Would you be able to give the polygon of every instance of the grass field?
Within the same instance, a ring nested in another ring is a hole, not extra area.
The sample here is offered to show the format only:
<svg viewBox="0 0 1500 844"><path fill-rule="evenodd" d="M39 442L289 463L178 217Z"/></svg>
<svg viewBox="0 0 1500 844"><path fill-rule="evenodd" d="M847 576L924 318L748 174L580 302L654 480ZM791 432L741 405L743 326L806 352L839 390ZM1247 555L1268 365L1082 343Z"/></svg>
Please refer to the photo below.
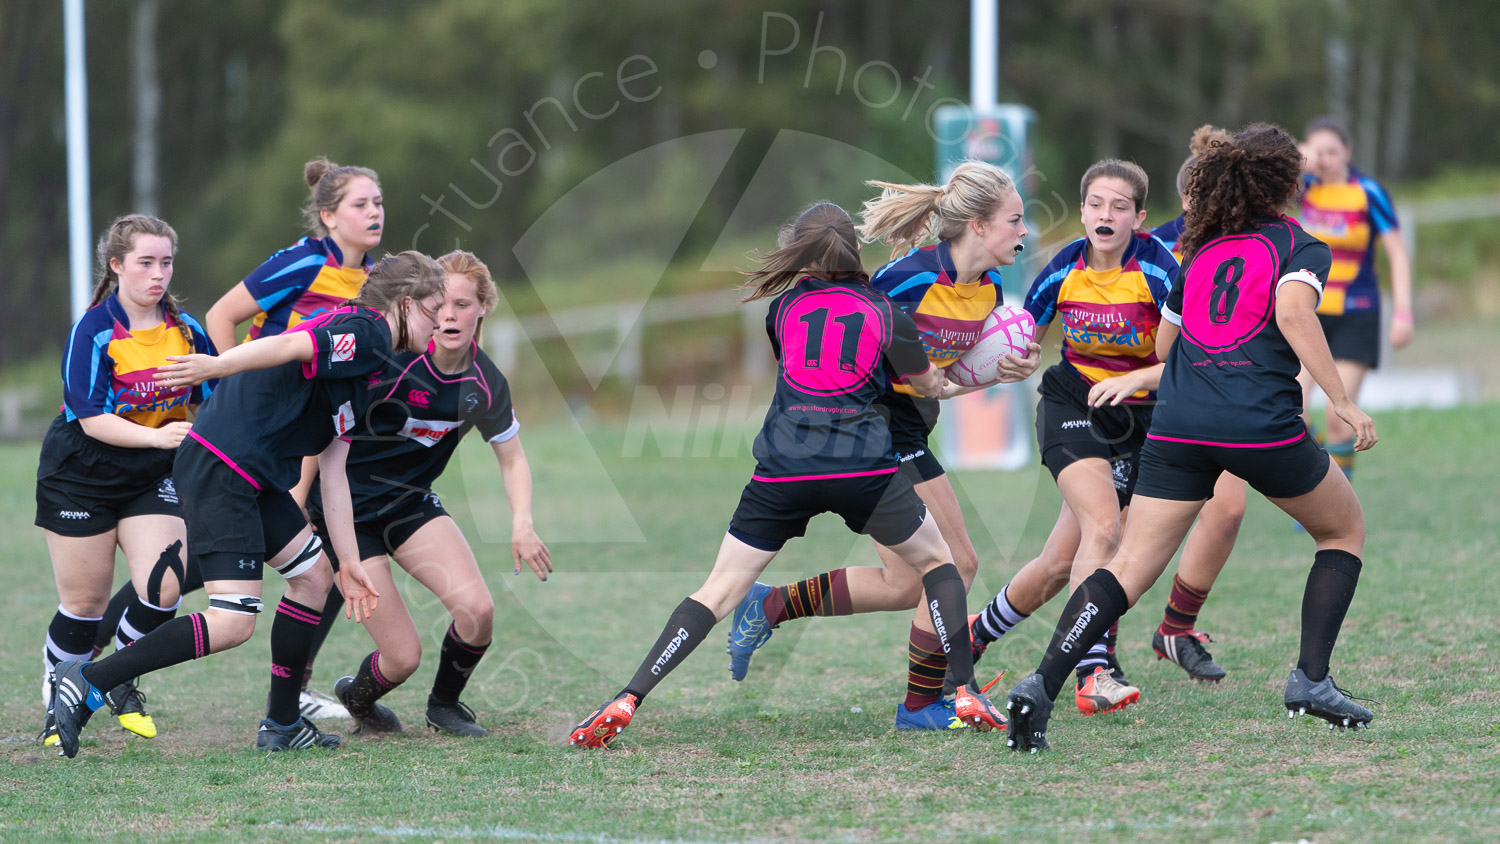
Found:
<svg viewBox="0 0 1500 844"><path fill-rule="evenodd" d="M745 684L729 681L720 638L699 649L650 699L613 752L588 754L560 745L568 726L623 685L676 602L701 582L751 464L744 446L732 457L630 457L623 431L528 427L525 440L537 477L538 523L558 572L548 583L510 575L503 491L487 449L470 442L441 488L486 566L497 603L497 638L467 694L492 736L468 742L417 730L432 664L387 699L410 727L403 736L352 740L336 752L261 756L250 750L267 683L268 631L239 650L151 676L143 683L162 733L154 742L127 736L102 714L87 731L79 758L66 762L33 742L41 721L38 649L56 600L40 530L31 526L35 445L0 448L0 531L11 538L0 574L1 692L0 839L355 839L600 841L633 840L1140 840L1328 841L1495 840L1500 837L1500 641L1497 624L1500 500L1493 446L1500 406L1378 416L1382 443L1361 461L1357 484L1370 523L1364 575L1334 660L1339 683L1379 702L1373 732L1339 735L1310 720L1287 721L1280 708L1281 687L1297 650L1298 607L1312 543L1254 495L1239 547L1202 615L1230 677L1218 687L1199 687L1150 653L1149 640L1167 590L1160 584L1122 624L1122 661L1146 697L1127 712L1084 720L1063 700L1049 734L1057 751L1032 758L1009 753L996 735L907 735L892 731L892 712L903 691L906 614L787 623L759 655ZM1039 547L1058 507L1051 479L1036 467L1022 472L955 475L982 563L976 595L987 598ZM840 565L874 563L873 551L829 516L783 554L766 578L778 582ZM982 668L1011 670L1004 687L1034 666L1061 605L1055 601L987 654ZM326 646L315 685L326 690L372 647L364 632L345 622ZM435 599L405 590L433 657L445 622Z"/></svg>

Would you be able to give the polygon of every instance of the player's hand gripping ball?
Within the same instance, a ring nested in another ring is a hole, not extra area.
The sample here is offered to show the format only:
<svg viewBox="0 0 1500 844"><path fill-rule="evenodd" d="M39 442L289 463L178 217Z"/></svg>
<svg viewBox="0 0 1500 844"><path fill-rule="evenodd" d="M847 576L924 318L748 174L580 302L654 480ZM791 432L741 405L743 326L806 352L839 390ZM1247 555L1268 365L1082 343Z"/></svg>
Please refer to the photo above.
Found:
<svg viewBox="0 0 1500 844"><path fill-rule="evenodd" d="M948 381L965 386L989 386L999 379L998 364L1005 355L1012 354L1024 358L1036 333L1036 324L1031 314L1022 307L1002 306L995 309L986 319L974 346L947 369Z"/></svg>

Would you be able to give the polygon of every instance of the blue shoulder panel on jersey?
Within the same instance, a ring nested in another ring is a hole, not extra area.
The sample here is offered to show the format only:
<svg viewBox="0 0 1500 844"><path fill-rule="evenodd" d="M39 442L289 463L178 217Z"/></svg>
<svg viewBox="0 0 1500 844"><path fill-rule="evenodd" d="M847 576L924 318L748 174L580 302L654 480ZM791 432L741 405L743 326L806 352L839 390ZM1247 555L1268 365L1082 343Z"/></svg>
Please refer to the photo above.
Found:
<svg viewBox="0 0 1500 844"><path fill-rule="evenodd" d="M889 291L885 291L887 295L893 299L900 297L907 291L920 286L929 286L936 282L938 274L932 271L925 271L912 274L908 279L898 284Z"/></svg>
<svg viewBox="0 0 1500 844"><path fill-rule="evenodd" d="M1392 203L1387 193L1375 180L1363 176L1358 179L1361 186L1367 194L1369 213L1377 233L1382 234L1399 229L1399 222Z"/></svg>

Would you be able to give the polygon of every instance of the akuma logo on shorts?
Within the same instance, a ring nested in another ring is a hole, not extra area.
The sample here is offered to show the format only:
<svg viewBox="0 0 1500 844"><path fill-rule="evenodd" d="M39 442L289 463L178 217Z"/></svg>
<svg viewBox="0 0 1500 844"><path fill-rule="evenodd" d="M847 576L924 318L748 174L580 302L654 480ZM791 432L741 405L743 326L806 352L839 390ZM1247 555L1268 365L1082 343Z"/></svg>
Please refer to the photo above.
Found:
<svg viewBox="0 0 1500 844"><path fill-rule="evenodd" d="M1059 427L1064 430L1071 429L1077 429L1091 427L1091 420L1084 419L1082 420L1071 420L1061 423Z"/></svg>
<svg viewBox="0 0 1500 844"><path fill-rule="evenodd" d="M331 335L332 347L330 351L331 362L347 362L353 359L356 349L356 336L351 333Z"/></svg>
<svg viewBox="0 0 1500 844"><path fill-rule="evenodd" d="M92 514L86 511L78 511L62 510L58 512L59 518L67 520L86 520L92 518Z"/></svg>

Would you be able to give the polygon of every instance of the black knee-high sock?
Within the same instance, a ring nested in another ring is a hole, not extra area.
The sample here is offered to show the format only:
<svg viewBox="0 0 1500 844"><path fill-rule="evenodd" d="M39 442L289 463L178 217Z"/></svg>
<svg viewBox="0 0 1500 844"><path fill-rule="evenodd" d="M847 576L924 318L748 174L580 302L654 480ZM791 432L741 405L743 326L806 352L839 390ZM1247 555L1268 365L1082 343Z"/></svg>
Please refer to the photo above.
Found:
<svg viewBox="0 0 1500 844"><path fill-rule="evenodd" d="M101 619L88 618L72 615L60 605L48 627L44 651L44 662L50 675L60 661L87 661L90 657L90 648L96 637L96 629L101 623Z"/></svg>
<svg viewBox="0 0 1500 844"><path fill-rule="evenodd" d="M1038 668L1048 695L1055 700L1069 674L1088 651L1129 608L1124 590L1112 573L1105 569L1098 569L1073 592L1066 604L1048 648Z"/></svg>
<svg viewBox="0 0 1500 844"><path fill-rule="evenodd" d="M93 644L94 653L101 653L109 647L114 638L120 622L127 610L137 599L137 594L131 581L127 580L121 588L113 595L99 624L99 628Z"/></svg>
<svg viewBox="0 0 1500 844"><path fill-rule="evenodd" d="M1312 682L1319 682L1327 676L1332 652L1342 624L1355 592L1362 565L1360 558L1345 551L1330 549L1317 552L1306 583L1301 613L1302 629L1298 666Z"/></svg>
<svg viewBox="0 0 1500 844"><path fill-rule="evenodd" d="M127 607L116 629L115 644L116 650L122 650L156 629L174 616L181 599L170 608L154 606L148 603L142 598L138 598Z"/></svg>
<svg viewBox="0 0 1500 844"><path fill-rule="evenodd" d="M138 596L132 582L127 580L112 597L100 622L100 626L93 645L95 656L108 648L118 629L120 621L132 604L136 601ZM195 558L190 558L184 562L184 578L179 587L180 597L203 589L203 580Z"/></svg>
<svg viewBox="0 0 1500 844"><path fill-rule="evenodd" d="M283 597L278 606L271 628L271 678L267 717L276 723L285 726L295 723L300 716L299 697L303 675L312 641L321 619L319 611Z"/></svg>
<svg viewBox="0 0 1500 844"><path fill-rule="evenodd" d="M347 693L348 707L350 713L356 717L364 717L370 714L373 704L390 691L397 687L401 682L391 682L379 669L380 651L377 649L362 660Z"/></svg>
<svg viewBox="0 0 1500 844"><path fill-rule="evenodd" d="M705 606L691 598L685 598L672 613L658 639L623 691L634 694L639 702L700 644L716 623L713 613Z"/></svg>
<svg viewBox="0 0 1500 844"><path fill-rule="evenodd" d="M307 688L313 674L315 661L332 627L339 617L344 606L344 597L336 584L330 588L329 596L325 600L320 622L314 636L302 680L301 689Z"/></svg>
<svg viewBox="0 0 1500 844"><path fill-rule="evenodd" d="M174 665L203 657L210 652L208 628L203 613L171 619L132 645L86 667L83 672L85 679L102 691L107 691L130 679Z"/></svg>
<svg viewBox="0 0 1500 844"><path fill-rule="evenodd" d="M473 671L489 646L488 643L477 646L465 642L456 635L456 625L451 624L441 646L440 660L431 692L431 699L440 703L452 704L457 702Z"/></svg>
<svg viewBox="0 0 1500 844"><path fill-rule="evenodd" d="M973 682L972 646L967 618L966 589L955 565L948 563L930 570L922 577L927 607L933 621L937 637L957 685L961 687Z"/></svg>

